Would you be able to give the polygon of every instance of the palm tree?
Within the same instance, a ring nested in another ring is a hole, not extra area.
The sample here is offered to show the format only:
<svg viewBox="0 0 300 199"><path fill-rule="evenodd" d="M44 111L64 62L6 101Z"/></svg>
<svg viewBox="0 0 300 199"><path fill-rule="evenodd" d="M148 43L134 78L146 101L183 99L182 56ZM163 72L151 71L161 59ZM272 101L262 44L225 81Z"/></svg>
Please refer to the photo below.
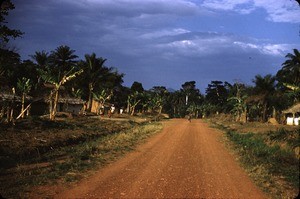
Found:
<svg viewBox="0 0 300 199"><path fill-rule="evenodd" d="M49 63L49 56L47 52L43 51L36 51L34 55L30 55L30 56L33 60L34 61L35 61L37 65L37 69L38 73L40 73L39 70L45 70ZM41 82L41 77L40 74L37 78L37 82L36 86L39 86Z"/></svg>
<svg viewBox="0 0 300 199"><path fill-rule="evenodd" d="M295 102L299 101L299 97L300 77L300 52L296 49L294 49L294 54L288 53L286 56L287 60L281 65L284 67L277 72L276 77L281 84L286 88L287 88L287 93L291 96L292 96L294 102Z"/></svg>
<svg viewBox="0 0 300 199"><path fill-rule="evenodd" d="M49 58L49 54L47 52L43 51L36 51L34 55L30 55L31 58L35 61L39 68L45 68L48 64Z"/></svg>
<svg viewBox="0 0 300 199"><path fill-rule="evenodd" d="M275 91L275 84L276 78L270 74L269 74L264 77L263 77L260 75L256 75L254 80L253 81L255 84L254 90L255 94L253 94L259 96L260 100L259 100L262 106L262 120L265 121L267 120L267 111L269 107L268 107L270 104L270 99L272 95Z"/></svg>
<svg viewBox="0 0 300 199"><path fill-rule="evenodd" d="M51 53L49 57L49 61L53 71L57 74L58 79L61 79L65 72L70 71L74 66L76 62L75 60L78 56L74 54L75 50L71 50L70 47L63 45L62 45L58 47L53 51L51 51Z"/></svg>
<svg viewBox="0 0 300 199"><path fill-rule="evenodd" d="M172 107L170 108L172 109L171 112L174 117L184 117L186 113L186 94L181 91L177 91L173 93L172 93L169 97L168 101L170 102Z"/></svg>
<svg viewBox="0 0 300 199"><path fill-rule="evenodd" d="M281 70L278 71L277 75L276 75L279 80L280 81L286 83L292 84L298 86L299 86L300 82L300 52L296 49L294 49L294 54L288 53L285 57L288 59L281 65L283 66Z"/></svg>
<svg viewBox="0 0 300 199"><path fill-rule="evenodd" d="M101 58L97 58L95 53L93 53L90 55L86 54L85 56L85 60L83 63L84 70L84 74L85 78L88 83L88 99L87 110L90 111L91 109L93 95L92 95L94 88L95 85L99 80L103 74L103 64L105 63L106 59Z"/></svg>

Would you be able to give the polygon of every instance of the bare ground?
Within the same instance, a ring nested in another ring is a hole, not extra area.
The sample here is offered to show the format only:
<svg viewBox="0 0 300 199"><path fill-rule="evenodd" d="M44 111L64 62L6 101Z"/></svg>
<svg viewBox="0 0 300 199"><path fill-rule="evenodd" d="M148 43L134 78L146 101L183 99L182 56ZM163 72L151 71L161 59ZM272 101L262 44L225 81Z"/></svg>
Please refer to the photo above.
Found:
<svg viewBox="0 0 300 199"><path fill-rule="evenodd" d="M221 142L222 135L219 131L209 128L208 125L200 120L193 120L190 124L187 120L179 119L175 119L164 123L164 128L162 132L152 138L145 144L138 147L136 151L129 154L118 161L98 171L90 177L74 185L70 188L62 191L62 187L56 188L58 193L54 198L164 198L267 198L253 183L247 175L240 167L232 154L229 153L226 148ZM41 196L32 194L32 197L38 198Z"/></svg>

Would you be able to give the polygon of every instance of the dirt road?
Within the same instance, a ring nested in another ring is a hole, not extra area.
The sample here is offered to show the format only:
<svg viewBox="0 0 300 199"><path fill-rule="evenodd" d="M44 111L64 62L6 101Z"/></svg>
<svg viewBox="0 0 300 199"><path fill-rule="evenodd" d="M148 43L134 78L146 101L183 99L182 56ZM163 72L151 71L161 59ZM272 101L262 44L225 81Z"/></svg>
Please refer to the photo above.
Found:
<svg viewBox="0 0 300 199"><path fill-rule="evenodd" d="M73 188L62 193L55 198L163 198L259 198L265 198L264 194L253 184L247 175L239 166L234 158L220 142L221 133L216 130L210 128L200 120L194 120L190 123L186 120L177 119L165 122L163 131L138 148L136 152L131 153L127 156L99 171L93 176L79 183Z"/></svg>

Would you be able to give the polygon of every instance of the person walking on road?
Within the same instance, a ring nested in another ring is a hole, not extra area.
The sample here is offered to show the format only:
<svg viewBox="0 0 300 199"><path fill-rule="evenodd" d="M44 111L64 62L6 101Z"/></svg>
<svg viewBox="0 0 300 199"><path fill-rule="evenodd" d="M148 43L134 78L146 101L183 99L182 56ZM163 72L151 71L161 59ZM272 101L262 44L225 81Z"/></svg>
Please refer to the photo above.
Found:
<svg viewBox="0 0 300 199"><path fill-rule="evenodd" d="M191 118L191 114L189 114L188 117L188 121L191 122L192 116Z"/></svg>

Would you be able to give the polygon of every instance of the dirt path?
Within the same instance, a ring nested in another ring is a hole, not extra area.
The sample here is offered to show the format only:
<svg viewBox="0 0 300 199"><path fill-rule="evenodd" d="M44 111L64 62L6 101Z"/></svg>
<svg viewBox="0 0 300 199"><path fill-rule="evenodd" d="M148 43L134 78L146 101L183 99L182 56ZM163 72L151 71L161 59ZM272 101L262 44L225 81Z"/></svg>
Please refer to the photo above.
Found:
<svg viewBox="0 0 300 199"><path fill-rule="evenodd" d="M55 198L159 198L257 198L265 198L264 194L253 184L245 172L239 167L234 158L219 141L221 133L208 127L208 125L198 120L194 120L190 123L186 120L181 120L177 119L169 121L164 124L164 130L159 134L152 138L145 144L139 147L136 152L131 153L122 159L114 163L99 171L93 176L79 183L73 188L62 193Z"/></svg>

